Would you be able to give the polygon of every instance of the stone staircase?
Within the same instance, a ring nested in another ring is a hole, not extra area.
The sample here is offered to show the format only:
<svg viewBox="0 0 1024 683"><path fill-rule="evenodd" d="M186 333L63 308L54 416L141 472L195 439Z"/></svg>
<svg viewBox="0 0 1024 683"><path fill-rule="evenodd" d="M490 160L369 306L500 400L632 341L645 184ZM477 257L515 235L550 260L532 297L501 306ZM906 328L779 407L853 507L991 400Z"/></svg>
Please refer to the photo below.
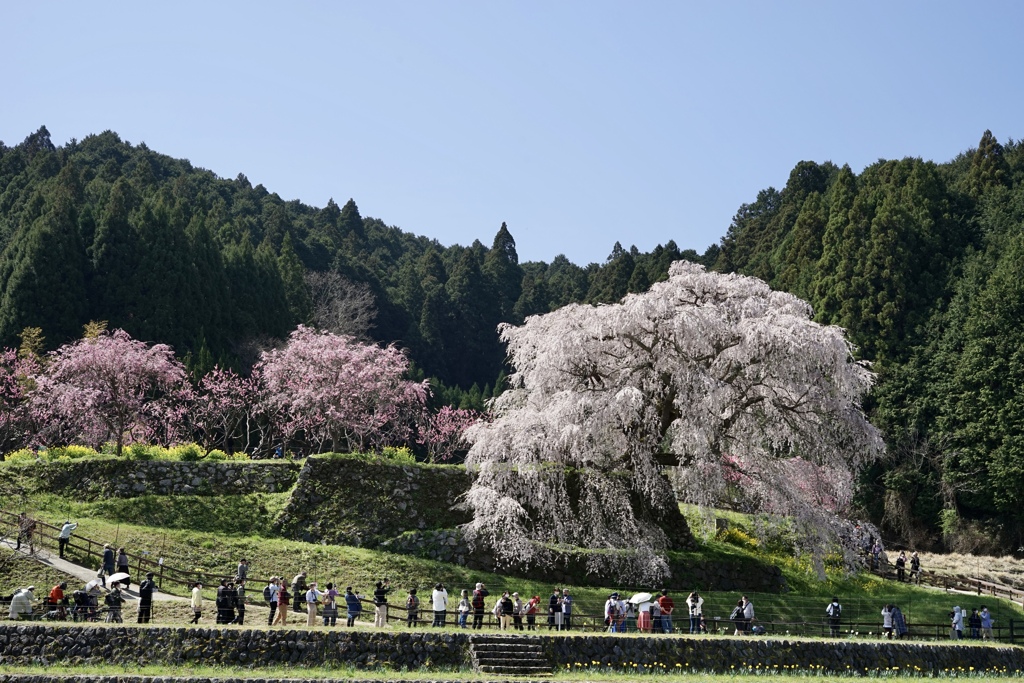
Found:
<svg viewBox="0 0 1024 683"><path fill-rule="evenodd" d="M552 666L545 655L539 638L526 636L482 635L470 636L470 653L474 668L481 673L515 676L543 677L552 675Z"/></svg>

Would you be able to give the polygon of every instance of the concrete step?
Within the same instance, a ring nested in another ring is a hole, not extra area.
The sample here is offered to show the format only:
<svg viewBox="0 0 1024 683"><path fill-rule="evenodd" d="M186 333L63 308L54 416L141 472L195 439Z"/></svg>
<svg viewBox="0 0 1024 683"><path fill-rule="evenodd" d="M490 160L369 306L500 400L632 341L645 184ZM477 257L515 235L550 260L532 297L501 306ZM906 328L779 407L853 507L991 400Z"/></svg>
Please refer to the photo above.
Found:
<svg viewBox="0 0 1024 683"><path fill-rule="evenodd" d="M482 665L478 668L481 673L509 675L512 676L550 676L553 670L549 667L522 667Z"/></svg>

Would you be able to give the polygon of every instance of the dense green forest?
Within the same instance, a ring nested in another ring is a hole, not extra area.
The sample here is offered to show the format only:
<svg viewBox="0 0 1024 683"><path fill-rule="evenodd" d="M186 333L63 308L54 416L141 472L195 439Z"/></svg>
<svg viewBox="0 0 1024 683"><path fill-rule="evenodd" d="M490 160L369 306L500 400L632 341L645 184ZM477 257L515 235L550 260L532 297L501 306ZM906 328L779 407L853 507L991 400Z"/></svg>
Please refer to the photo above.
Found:
<svg viewBox="0 0 1024 683"><path fill-rule="evenodd" d="M742 205L722 242L715 268L754 275L812 302L818 321L845 326L861 358L872 362L879 379L868 406L873 422L884 431L889 449L888 460L865 474L859 493L861 503L892 534L920 547L942 544L953 549L1022 553L1024 510L1024 144L999 144L987 130L977 147L942 165L915 158L876 162L857 175L848 166L800 162L781 191L766 188L753 203Z"/></svg>
<svg viewBox="0 0 1024 683"><path fill-rule="evenodd" d="M25 328L41 328L48 348L80 336L85 322L102 319L140 339L169 343L197 375L218 364L245 370L258 350L281 340L297 323L334 320L344 331L407 348L418 372L435 379L435 401L477 408L500 387L506 370L495 327L574 302L610 302L665 278L669 263L683 257L719 270L754 275L812 302L819 321L845 326L862 359L871 361L879 379L867 408L889 443L889 458L864 474L859 491L860 504L892 536L917 546L1014 552L1024 543L1024 207L1024 145L1011 141L1002 146L986 131L978 146L943 164L908 158L877 162L856 175L848 166L803 161L796 165L782 191L770 187L739 209L723 240L700 254L668 242L647 254L615 244L605 263L579 266L559 255L550 262L519 262L512 232L502 223L490 245L448 246L361 215L354 201L317 208L284 199L240 175L232 181L105 132L56 148L43 127L12 148L0 144L0 346L18 346Z"/></svg>
<svg viewBox="0 0 1024 683"><path fill-rule="evenodd" d="M521 322L525 316L550 311L574 301L611 302L666 277L669 263L680 258L703 259L692 251L682 253L672 241L646 255L615 244L607 263L579 267L560 255L550 263L519 263L512 234L502 223L489 248L478 241L469 246L446 246L361 215L354 201L317 208L284 199L240 175L232 181L123 140L110 131L56 148L44 126L17 145L0 149L0 346L18 346L24 328L41 328L48 349L81 336L83 323L101 319L139 339L169 343L197 376L216 364L245 370L260 349L282 339L299 323L320 322L325 311L341 310L342 331L407 348L418 372L435 379L436 401L477 408L501 386L505 359L495 331L499 322ZM709 264L717 257L717 246L705 256Z"/></svg>

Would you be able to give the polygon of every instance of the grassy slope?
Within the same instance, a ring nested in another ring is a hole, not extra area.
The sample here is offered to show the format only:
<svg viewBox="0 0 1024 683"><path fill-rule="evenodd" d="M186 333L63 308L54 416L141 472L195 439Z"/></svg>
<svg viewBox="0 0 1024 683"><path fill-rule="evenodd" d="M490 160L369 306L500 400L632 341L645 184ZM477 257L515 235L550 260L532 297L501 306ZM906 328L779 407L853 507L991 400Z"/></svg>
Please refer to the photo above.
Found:
<svg viewBox="0 0 1024 683"><path fill-rule="evenodd" d="M422 593L439 580L453 593L483 580L493 592L506 587L526 595L550 595L551 585L528 579L487 574L429 560L359 548L310 544L269 537L271 522L287 501L287 494L254 494L245 496L202 497L198 496L167 497L149 496L131 499L81 503L50 495L34 495L27 503L39 518L56 524L69 515L81 523L77 532L98 541L120 544L135 552L148 551L152 557L164 556L166 564L204 574L232 574L240 556L249 558L253 576L283 575L289 578L303 568L315 579L351 585L368 595L375 580L388 575L396 589L391 601L404 601L405 591L415 586ZM814 579L805 565L780 552L788 543L783 524L766 543L755 547L705 540L701 553L690 556L740 562L759 557L780 565L792 590L787 594L751 594L759 619L779 621L816 621L824 618L824 609L833 594L841 597L846 620L880 624L881 605L891 601L901 606L911 623L945 623L947 614L955 603L968 608L987 603L997 622L1005 625L1010 618L1021 618L1024 612L1006 601L957 595L899 585L870 576L844 577L837 573L822 582ZM576 588L574 592L579 612L599 613L611 588ZM705 613L712 623L715 616L726 619L738 594L705 592ZM735 526L752 533L753 520L734 513L721 513ZM0 577L0 592L32 577ZM699 527L696 510L684 509L695 529ZM628 593L654 587L614 586ZM83 565L96 566L97 560L80 558ZM36 583L50 583L50 578L40 573ZM183 588L166 585L168 591L184 594ZM254 585L250 587L254 595L263 587Z"/></svg>

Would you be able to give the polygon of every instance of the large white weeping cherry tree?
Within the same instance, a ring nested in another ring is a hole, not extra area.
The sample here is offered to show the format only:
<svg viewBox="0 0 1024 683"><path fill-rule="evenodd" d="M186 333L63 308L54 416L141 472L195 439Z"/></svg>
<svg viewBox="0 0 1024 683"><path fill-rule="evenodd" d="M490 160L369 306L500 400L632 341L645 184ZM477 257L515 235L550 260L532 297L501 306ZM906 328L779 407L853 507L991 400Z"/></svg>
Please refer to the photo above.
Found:
<svg viewBox="0 0 1024 683"><path fill-rule="evenodd" d="M593 570L615 570L624 580L655 581L669 573L665 552L674 544L668 519L678 519L676 497L666 475L674 472L692 500L713 503L727 486L739 486L765 509L806 520L844 505L851 495L852 473L883 451L882 438L861 412L860 401L874 379L868 368L854 360L842 329L812 322L810 305L755 278L711 273L690 262L675 262L667 280L609 306L572 305L500 330L515 370L508 390L493 403L494 420L470 428L467 464L476 476L465 501L474 518L464 529L470 541L490 548L500 564L549 564L557 551L575 547L607 551L587 554Z"/></svg>

